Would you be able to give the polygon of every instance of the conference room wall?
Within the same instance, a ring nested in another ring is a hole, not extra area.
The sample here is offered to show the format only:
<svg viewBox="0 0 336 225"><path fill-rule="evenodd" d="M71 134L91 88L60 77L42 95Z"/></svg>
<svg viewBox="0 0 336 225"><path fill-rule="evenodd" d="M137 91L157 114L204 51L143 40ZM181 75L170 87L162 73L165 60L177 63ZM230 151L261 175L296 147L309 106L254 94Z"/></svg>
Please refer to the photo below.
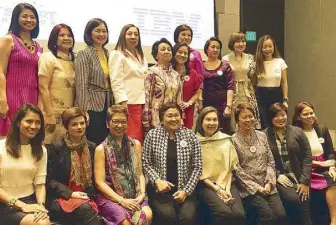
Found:
<svg viewBox="0 0 336 225"><path fill-rule="evenodd" d="M336 130L336 121L335 117L336 111L335 88L336 80L335 58L336 46L336 16L336 0L306 0L304 1L285 1L285 56L288 67L288 72L289 94L290 100L289 104L291 109L299 101L303 100L311 102L315 107L318 118L320 123L326 125L331 129ZM294 110L290 110L291 117Z"/></svg>
<svg viewBox="0 0 336 225"><path fill-rule="evenodd" d="M227 43L229 35L233 32L239 31L239 0L216 0L216 10L218 29L219 38L223 41L223 55L228 53L229 51L227 47ZM155 61L151 55L151 46L144 46L143 49L146 58L149 63L155 63ZM75 43L75 53L81 49L85 48L85 43L81 42ZM47 45L47 41L43 41L39 40L39 43L43 46L44 51L48 51ZM108 50L113 50L116 45L108 44L106 46ZM206 55L204 53L203 49L200 49L200 51L204 60L206 59ZM113 29L111 26L109 29Z"/></svg>

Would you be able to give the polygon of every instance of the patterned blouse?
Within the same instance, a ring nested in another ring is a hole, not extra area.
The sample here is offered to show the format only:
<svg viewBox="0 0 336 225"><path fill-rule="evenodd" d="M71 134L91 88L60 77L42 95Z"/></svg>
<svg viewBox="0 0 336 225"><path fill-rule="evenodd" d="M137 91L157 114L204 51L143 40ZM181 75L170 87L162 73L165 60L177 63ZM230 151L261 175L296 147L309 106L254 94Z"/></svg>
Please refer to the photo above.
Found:
<svg viewBox="0 0 336 225"><path fill-rule="evenodd" d="M202 170L202 161L200 145L194 133L190 130L186 128L180 128L175 133L176 137L177 155L177 159L178 189L184 191L189 195L193 192L199 180ZM168 140L169 136L167 131L162 127L150 130L145 139L142 155L143 171L146 175L151 183L154 184L157 179L167 180L167 158Z"/></svg>
<svg viewBox="0 0 336 225"><path fill-rule="evenodd" d="M254 195L259 189L265 187L266 183L271 183L274 188L276 184L276 177L275 164L274 159L272 153L268 144L267 136L262 132L257 130L253 131L251 135L244 134L238 130L238 132L234 134L232 139L236 149L238 156L239 160L239 164L237 169L235 172L235 176L238 183L240 194L242 198L246 197L250 195ZM271 191L271 195L277 192L276 187Z"/></svg>
<svg viewBox="0 0 336 225"><path fill-rule="evenodd" d="M182 83L179 74L169 65L168 69L164 69L162 65L157 64L149 69L149 73L145 80L145 103L143 113L143 126L147 131L151 128L155 128L160 127L159 112L159 108L164 104L170 102L174 102L178 104L182 103Z"/></svg>

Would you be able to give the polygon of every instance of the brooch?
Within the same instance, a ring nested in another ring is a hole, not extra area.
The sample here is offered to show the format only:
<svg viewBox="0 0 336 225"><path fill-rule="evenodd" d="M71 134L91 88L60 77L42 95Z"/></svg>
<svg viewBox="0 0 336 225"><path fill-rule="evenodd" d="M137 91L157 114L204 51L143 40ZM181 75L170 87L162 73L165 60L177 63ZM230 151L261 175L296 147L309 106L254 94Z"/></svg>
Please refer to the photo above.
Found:
<svg viewBox="0 0 336 225"><path fill-rule="evenodd" d="M219 70L218 72L217 70L217 74L220 76L224 75L223 74L223 71Z"/></svg>
<svg viewBox="0 0 336 225"><path fill-rule="evenodd" d="M320 138L318 139L320 144L323 144L325 142L324 138Z"/></svg>

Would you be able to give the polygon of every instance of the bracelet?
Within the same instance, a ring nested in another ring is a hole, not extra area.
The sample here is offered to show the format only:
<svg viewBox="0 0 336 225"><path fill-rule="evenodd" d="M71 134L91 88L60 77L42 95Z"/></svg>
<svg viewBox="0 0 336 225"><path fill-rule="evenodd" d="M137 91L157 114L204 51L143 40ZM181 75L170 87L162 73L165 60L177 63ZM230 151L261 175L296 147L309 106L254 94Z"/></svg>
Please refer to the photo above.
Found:
<svg viewBox="0 0 336 225"><path fill-rule="evenodd" d="M10 198L8 202L8 206L9 204L10 208L14 208L14 206L16 202L18 199L16 198Z"/></svg>

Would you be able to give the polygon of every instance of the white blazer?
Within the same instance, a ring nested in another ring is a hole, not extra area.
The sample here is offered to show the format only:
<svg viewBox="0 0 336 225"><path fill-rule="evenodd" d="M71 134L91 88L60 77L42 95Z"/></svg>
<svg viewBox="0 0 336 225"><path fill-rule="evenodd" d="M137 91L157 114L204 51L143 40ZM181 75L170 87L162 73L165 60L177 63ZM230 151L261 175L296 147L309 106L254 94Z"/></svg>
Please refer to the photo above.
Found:
<svg viewBox="0 0 336 225"><path fill-rule="evenodd" d="M115 50L110 53L109 61L109 65L111 85L112 90L114 97L116 103L127 101L127 104L145 104L145 96L144 81L147 75L148 71L148 67L146 59L141 62L134 56L130 53L130 57L126 57L121 51Z"/></svg>

